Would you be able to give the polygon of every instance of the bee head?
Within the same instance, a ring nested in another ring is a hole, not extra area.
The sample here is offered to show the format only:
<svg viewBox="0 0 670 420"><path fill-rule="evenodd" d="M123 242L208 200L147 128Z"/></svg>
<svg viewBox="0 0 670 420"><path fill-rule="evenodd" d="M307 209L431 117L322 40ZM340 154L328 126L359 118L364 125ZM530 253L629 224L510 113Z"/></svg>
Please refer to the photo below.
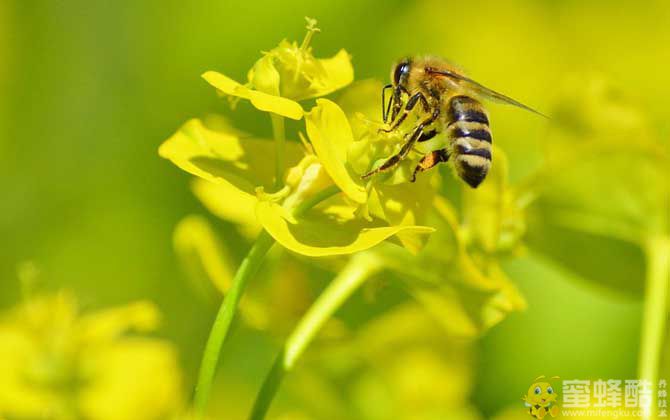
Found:
<svg viewBox="0 0 670 420"><path fill-rule="evenodd" d="M411 64L411 60L408 58L404 58L397 63L394 68L392 76L393 82L395 86L403 85L407 83L407 79L410 71Z"/></svg>

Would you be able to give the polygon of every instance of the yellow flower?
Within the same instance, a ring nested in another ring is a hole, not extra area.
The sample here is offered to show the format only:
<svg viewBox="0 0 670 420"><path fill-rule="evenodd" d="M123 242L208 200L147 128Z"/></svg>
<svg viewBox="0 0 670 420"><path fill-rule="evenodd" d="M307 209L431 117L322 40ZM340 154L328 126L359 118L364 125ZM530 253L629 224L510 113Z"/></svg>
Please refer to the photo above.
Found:
<svg viewBox="0 0 670 420"><path fill-rule="evenodd" d="M315 59L310 45L312 37L318 30L315 20L307 18L307 34L301 45L283 39L278 46L265 53L254 65L248 73L248 82L244 85L215 71L207 71L202 77L222 94L249 100L257 109L297 120L303 117L303 109L297 101L326 95L347 85L353 81L353 69L348 53L341 49L335 56L325 59Z"/></svg>
<svg viewBox="0 0 670 420"><path fill-rule="evenodd" d="M383 220L391 225L408 226L424 224L432 202L440 183L439 173L435 171L425 174L415 182L410 182L413 171L422 155L431 149L414 151L395 169L366 181L361 180L361 176L393 154L404 143L408 129L406 125L391 134L379 133L382 124L379 120L379 93L383 84L377 81L370 80L356 83L343 92L337 103L324 99L317 99L317 105L305 116L306 128L311 144L326 170L335 183L357 207L356 213L367 220ZM397 233L397 237L404 247L416 254L424 245L427 237L410 231ZM432 143L426 147L442 148L441 143Z"/></svg>
<svg viewBox="0 0 670 420"><path fill-rule="evenodd" d="M318 98L314 108L306 114L296 101L328 94L349 84L353 79L353 70L347 53L343 50L330 59L315 59L310 46L312 36L318 31L313 20L308 19L308 33L301 45L282 40L279 46L265 53L248 74L248 83L244 86L216 72L205 72L205 78L224 94L249 99L258 109L297 120L304 115L309 144L302 148L295 142L284 142L284 124L273 118L273 128L277 129L275 142L244 136L227 126L219 127L196 119L190 120L160 147L159 154L186 171L202 179L193 183L195 194L213 213L236 224L244 236L252 236L262 228L289 250L308 256L326 256L348 254L367 249L394 236L409 251L416 253L425 245L426 236L432 229L421 225L436 186L427 175L414 185L400 185L407 182L406 170L393 171L406 175L394 178L393 182L371 182L366 185L361 179L360 154L370 157L366 147L374 143L380 124L370 126L361 139L358 131L354 132L359 126L359 116L345 113L335 102ZM378 102L379 89L375 92L357 87L346 91L344 97L353 108ZM297 220L292 213L330 186L344 193L328 199ZM391 135L383 135L385 140L376 143L399 144L405 133L400 131ZM412 155L415 163L418 155Z"/></svg>
<svg viewBox="0 0 670 420"><path fill-rule="evenodd" d="M462 186L462 210L459 214L450 202L441 196L434 196L429 208L434 211L429 215L430 225L436 229L424 251L416 257L408 257L390 247L380 247L369 251L381 259L388 270L402 279L409 293L438 321L449 335L459 337L476 337L503 320L511 312L522 310L526 307L525 300L512 282L506 275L500 265L505 256L513 256L523 249L522 242L525 226L525 214L513 188L507 182L507 168L505 155L502 150L496 149L496 158L486 182L476 190Z"/></svg>
<svg viewBox="0 0 670 420"><path fill-rule="evenodd" d="M175 349L163 340L135 335L127 336L127 331L146 332L154 330L160 318L156 308L148 302L140 302L112 309L80 315L75 299L70 294L61 293L53 296L36 297L2 315L0 326L0 413L13 417L55 419L81 418L94 419L154 419L171 415L181 408L181 381Z"/></svg>
<svg viewBox="0 0 670 420"><path fill-rule="evenodd" d="M264 192L273 188L274 163L266 158L274 150L270 140L243 138L231 130L218 131L195 119L188 122L159 148L159 154L186 171L214 185L203 187L201 183L195 183L199 198L218 215L230 221L244 224L243 230L251 230L255 224L260 225L287 249L308 256L323 256L348 254L369 248L397 234L407 237L430 233L433 229L417 225L418 220L412 217L396 218L372 217L364 218L357 215L360 203L366 199L365 191L346 169L341 168L346 164L340 159L346 159L346 141L324 150L321 145L341 134L341 130L347 130L349 124L341 120L343 114L335 104L329 101L320 103L324 110L317 121L313 110L308 119L308 131L314 135L315 130L323 134L323 141L316 137L312 137L315 154L294 142L286 142L287 164L292 165L285 175L285 187L277 193L269 194ZM344 195L332 197L297 220L290 213L323 189L334 185L342 189ZM409 241L402 244L412 251L418 251L420 241ZM417 198L407 194L406 199L414 203ZM256 223L248 219L248 214L254 214ZM334 121L344 122L338 127Z"/></svg>

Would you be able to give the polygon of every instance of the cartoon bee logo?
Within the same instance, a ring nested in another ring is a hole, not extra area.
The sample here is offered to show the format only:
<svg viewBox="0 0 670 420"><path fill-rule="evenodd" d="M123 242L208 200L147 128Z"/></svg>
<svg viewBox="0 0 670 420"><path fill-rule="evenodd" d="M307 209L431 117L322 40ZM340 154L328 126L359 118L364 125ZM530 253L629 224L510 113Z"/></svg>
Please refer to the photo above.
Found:
<svg viewBox="0 0 670 420"><path fill-rule="evenodd" d="M528 409L531 416L537 419L542 419L546 416L556 417L560 413L560 408L557 403L558 395L549 381L542 381L546 376L539 376L529 388L526 395L523 396L522 399ZM553 377L550 379L558 379L558 377Z"/></svg>

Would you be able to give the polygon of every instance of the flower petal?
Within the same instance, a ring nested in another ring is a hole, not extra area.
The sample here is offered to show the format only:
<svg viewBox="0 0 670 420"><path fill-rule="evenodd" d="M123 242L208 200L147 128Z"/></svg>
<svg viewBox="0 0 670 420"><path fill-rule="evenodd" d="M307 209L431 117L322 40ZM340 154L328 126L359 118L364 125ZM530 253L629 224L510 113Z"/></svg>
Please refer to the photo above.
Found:
<svg viewBox="0 0 670 420"><path fill-rule="evenodd" d="M441 217L433 222L436 226L438 232L432 236L425 250L417 257L410 257L389 246L382 246L374 250L388 267L406 280L409 292L436 318L451 335L473 337L485 331L500 321L510 312L522 310L526 305L523 298L512 282L508 279L495 260L486 260L480 255L472 255L464 242L467 238L458 222L456 212L446 199L436 195L433 206Z"/></svg>
<svg viewBox="0 0 670 420"><path fill-rule="evenodd" d="M233 223L242 234L249 238L255 237L259 232L261 228L255 217L254 211L257 200L255 196L242 192L230 184L226 183L220 183L216 184L200 179L195 179L192 185L192 191L201 202L211 213L224 220Z"/></svg>
<svg viewBox="0 0 670 420"><path fill-rule="evenodd" d="M380 109L380 95L383 85L381 81L373 79L367 79L360 81L356 81L344 90L338 98L337 103L345 113L350 122L355 138L360 139L364 133L369 131L368 125L375 122L380 128L382 123L382 117Z"/></svg>
<svg viewBox="0 0 670 420"><path fill-rule="evenodd" d="M102 342L114 340L121 336L128 331L137 331L146 332L155 330L159 325L161 316L159 311L154 303L147 301L137 301L139 302L130 303L123 306L102 310L82 316L79 321L80 335L80 339L85 342L95 341Z"/></svg>
<svg viewBox="0 0 670 420"><path fill-rule="evenodd" d="M280 75L276 68L270 55L266 55L259 59L250 71L248 77L249 81L254 80L253 86L255 90L275 96L280 96Z"/></svg>
<svg viewBox="0 0 670 420"><path fill-rule="evenodd" d="M327 216L302 218L299 223L295 224L290 223L284 209L277 204L261 200L256 207L256 214L258 219L269 234L282 245L292 251L303 255L317 257L350 254L368 249L401 232L411 232L427 234L433 232L433 228L420 226L376 226L361 220L353 220L343 223L337 223Z"/></svg>
<svg viewBox="0 0 670 420"><path fill-rule="evenodd" d="M175 251L194 286L203 296L208 298L213 297L218 301L221 295L225 295L230 288L235 270L229 251L205 218L197 215L192 215L186 217L179 222L173 234L173 240ZM249 296L244 296L240 304L240 312L246 323L255 328L264 329L268 322L265 308L257 301ZM219 186L202 181L206 185ZM253 208L250 212L253 216Z"/></svg>
<svg viewBox="0 0 670 420"><path fill-rule="evenodd" d="M298 120L302 118L304 112L300 104L293 100L278 96L269 94L256 90L250 89L220 73L213 71L209 71L201 75L205 80L220 91L225 94L250 100L253 106L262 111L274 113L291 119Z"/></svg>
<svg viewBox="0 0 670 420"><path fill-rule="evenodd" d="M359 203L364 203L366 199L366 193L364 187L355 181L347 167L347 151L353 140L352 130L343 111L332 101L324 99L318 99L317 104L305 117L307 132L318 157L337 186L352 200Z"/></svg>
<svg viewBox="0 0 670 420"><path fill-rule="evenodd" d="M127 337L107 346L87 353L84 359L85 367L89 380L76 396L77 410L83 418L93 419L170 418L182 409L183 402L181 397L182 379L178 363L177 350L167 342L149 338Z"/></svg>
<svg viewBox="0 0 670 420"><path fill-rule="evenodd" d="M201 216L192 215L184 218L177 224L173 236L173 241L175 252L181 261L184 268L187 272L195 287L206 295L210 294L210 283L223 294L229 289L232 282L234 267L222 244L205 218ZM215 184L205 183L209 185Z"/></svg>
<svg viewBox="0 0 670 420"><path fill-rule="evenodd" d="M382 184L371 187L367 206L371 214L385 221L390 225L417 225L425 222L435 196L435 191L430 174L426 174L413 183L407 183L392 185L386 185ZM416 254L423 248L428 238L424 235L418 235L413 231L398 233L398 238L404 247L408 249L411 253Z"/></svg>
<svg viewBox="0 0 670 420"><path fill-rule="evenodd" d="M420 287L412 282L408 285L410 292L436 320L440 322L450 335L461 337L474 337L480 335L500 322L511 312L520 311L526 309L526 302L516 288L499 267L495 266L485 277L488 283L487 287L480 288L461 284L450 284L446 283L432 287ZM470 274L466 272L457 273L467 281ZM477 271L475 276L482 276Z"/></svg>
<svg viewBox="0 0 670 420"><path fill-rule="evenodd" d="M319 96L323 96L333 92L351 83L354 78L354 71L349 54L342 48L337 54L330 58L324 59L317 59L323 69L325 74L321 82L321 87L313 93L314 97Z"/></svg>
<svg viewBox="0 0 670 420"><path fill-rule="evenodd" d="M464 210L467 220L477 221L466 226L473 243L489 254L501 251L509 251L520 245L522 237L526 229L524 211L508 181L508 160L502 149L494 146L492 153L494 157L491 168L484 182L476 190L463 185L463 196Z"/></svg>
<svg viewBox="0 0 670 420"><path fill-rule="evenodd" d="M192 119L187 122L171 137L162 144L159 149L159 156L170 160L176 165L187 172L209 181L220 184L228 183L232 185L242 194L255 195L255 188L261 186L271 191L274 184L274 161L266 157L274 152L273 142L259 139L246 138L241 141L239 137L228 132L212 130L197 119ZM293 142L287 142L285 151L287 163L291 166L299 161L303 153L300 145Z"/></svg>

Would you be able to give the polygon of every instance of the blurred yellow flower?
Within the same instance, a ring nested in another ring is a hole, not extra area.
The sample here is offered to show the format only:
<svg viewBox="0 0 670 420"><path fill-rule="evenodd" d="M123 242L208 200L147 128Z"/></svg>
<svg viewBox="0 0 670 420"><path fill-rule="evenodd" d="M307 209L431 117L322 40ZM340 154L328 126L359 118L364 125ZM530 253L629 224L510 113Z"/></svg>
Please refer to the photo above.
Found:
<svg viewBox="0 0 670 420"><path fill-rule="evenodd" d="M474 382L474 344L471 340L454 339L444 333L440 323L433 318L417 303L408 302L398 305L349 331L337 340L329 340L326 345L318 345L318 350L306 361L310 369L301 368L296 370L290 392L295 395L314 418L351 418L350 413L357 413L356 418L371 420L393 419L406 420L452 419L459 420L474 420L480 418L477 412L468 401ZM327 408L311 401L317 397L322 401L327 401ZM337 383L336 388L328 382Z"/></svg>
<svg viewBox="0 0 670 420"><path fill-rule="evenodd" d="M345 50L341 50L331 58L323 59L314 58L310 44L313 36L318 30L315 20L307 18L307 34L302 44L282 40L278 46L265 53L254 65L248 73L248 83L243 85L226 76L214 71L207 71L202 77L222 94L249 100L253 106L262 111L269 112L296 120L302 119L303 109L297 101L326 95L347 85L353 81L353 69L349 55Z"/></svg>
<svg viewBox="0 0 670 420"><path fill-rule="evenodd" d="M100 420L137 419L155 419L170 416L182 408L181 377L175 350L169 343L158 339L126 334L131 331L143 333L154 330L159 322L159 314L154 305L148 302L139 302L112 309L81 314L74 298L69 293L60 293L52 296L35 297L4 314L0 321L0 414L12 417L51 419L68 419L83 418Z"/></svg>
<svg viewBox="0 0 670 420"><path fill-rule="evenodd" d="M565 89L555 106L558 123L551 129L546 146L546 165L524 186L528 196L534 199L529 209L529 243L534 249L547 255L583 277L599 283L619 292L641 294L644 288L644 278L646 270L640 250L650 248L657 238L670 238L670 185L667 181L670 167L670 149L663 137L655 134L645 112L626 99L624 94L601 75L592 75L581 80L584 88L577 91ZM597 250L597 254L584 255L573 250L586 248ZM567 78L566 85L572 84L575 78ZM603 257L617 255L615 259Z"/></svg>
<svg viewBox="0 0 670 420"><path fill-rule="evenodd" d="M516 255L524 249L522 239L525 232L525 216L522 203L516 194L516 190L507 182L507 170L505 154L502 150L496 149L496 159L486 181L476 190L464 186L462 192L462 211L458 213L450 202L441 196L433 196L427 220L436 230L424 250L417 256L404 255L391 247L379 247L369 251L382 260L386 269L400 278L410 294L440 323L447 334L453 337L476 337L503 320L509 313L525 309L526 303L522 295L500 266L506 257Z"/></svg>

